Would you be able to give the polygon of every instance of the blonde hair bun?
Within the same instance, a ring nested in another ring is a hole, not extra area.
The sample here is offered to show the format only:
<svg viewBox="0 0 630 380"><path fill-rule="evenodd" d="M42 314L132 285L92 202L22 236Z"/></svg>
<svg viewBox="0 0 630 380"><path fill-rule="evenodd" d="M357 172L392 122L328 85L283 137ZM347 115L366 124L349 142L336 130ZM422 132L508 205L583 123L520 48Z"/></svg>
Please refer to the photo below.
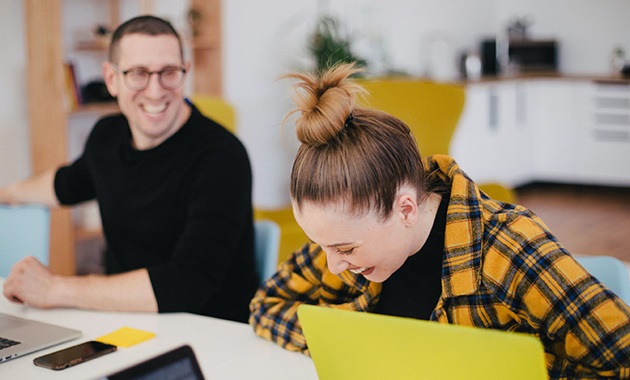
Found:
<svg viewBox="0 0 630 380"><path fill-rule="evenodd" d="M288 113L284 120L298 111L300 115L296 121L296 131L298 140L303 144L313 146L326 144L338 134L344 127L344 123L355 107L355 98L366 91L350 79L352 75L362 71L353 62L334 66L319 75L307 73L292 73L284 75L280 78L287 78L299 80L293 85L294 89L293 99L297 107Z"/></svg>

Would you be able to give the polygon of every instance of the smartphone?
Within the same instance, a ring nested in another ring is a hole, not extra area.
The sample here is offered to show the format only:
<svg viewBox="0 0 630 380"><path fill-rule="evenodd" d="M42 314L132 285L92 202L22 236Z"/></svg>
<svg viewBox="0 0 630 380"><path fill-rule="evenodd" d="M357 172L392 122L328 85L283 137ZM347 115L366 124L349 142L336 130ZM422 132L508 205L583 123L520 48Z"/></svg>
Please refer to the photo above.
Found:
<svg viewBox="0 0 630 380"><path fill-rule="evenodd" d="M96 341L89 341L48 354L34 359L34 364L43 367L55 370L61 370L87 361L117 350L117 346Z"/></svg>

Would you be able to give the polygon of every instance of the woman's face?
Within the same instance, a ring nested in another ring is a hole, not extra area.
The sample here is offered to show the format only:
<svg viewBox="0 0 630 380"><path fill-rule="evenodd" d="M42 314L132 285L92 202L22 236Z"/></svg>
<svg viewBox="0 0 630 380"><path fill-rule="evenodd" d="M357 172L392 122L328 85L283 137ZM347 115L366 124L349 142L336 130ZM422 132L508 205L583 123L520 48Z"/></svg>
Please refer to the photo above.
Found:
<svg viewBox="0 0 630 380"><path fill-rule="evenodd" d="M367 279L374 282L382 282L386 280L401 267L407 258L419 249L417 236L414 236L414 228L410 228L415 220L413 215L408 214L416 211L418 207L411 207L399 204L399 199L391 216L386 220L380 220L375 211L362 215L353 215L342 204L326 205L305 202L299 210L294 204L293 210L296 220L311 240L319 245L325 251L329 270L334 274L339 274L346 270L362 275Z"/></svg>

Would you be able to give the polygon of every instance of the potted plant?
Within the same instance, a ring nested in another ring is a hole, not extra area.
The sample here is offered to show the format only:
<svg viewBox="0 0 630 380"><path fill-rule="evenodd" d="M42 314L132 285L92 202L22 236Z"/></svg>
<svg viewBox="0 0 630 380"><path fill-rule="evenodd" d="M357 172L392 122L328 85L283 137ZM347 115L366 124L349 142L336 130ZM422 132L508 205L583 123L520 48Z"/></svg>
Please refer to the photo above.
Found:
<svg viewBox="0 0 630 380"><path fill-rule="evenodd" d="M331 66L339 63L356 62L358 66L367 67L367 61L354 55L351 50L351 40L341 32L339 22L335 17L329 16L321 16L318 21L309 42L309 50L315 59L316 65L316 69L320 71L324 70Z"/></svg>

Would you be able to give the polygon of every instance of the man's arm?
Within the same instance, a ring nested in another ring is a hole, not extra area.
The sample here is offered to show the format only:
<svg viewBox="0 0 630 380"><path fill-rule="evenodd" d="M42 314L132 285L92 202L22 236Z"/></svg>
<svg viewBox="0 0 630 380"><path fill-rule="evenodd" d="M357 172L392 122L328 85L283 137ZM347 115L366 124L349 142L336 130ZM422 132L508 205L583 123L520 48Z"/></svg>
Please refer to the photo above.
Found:
<svg viewBox="0 0 630 380"><path fill-rule="evenodd" d="M57 169L51 168L37 175L22 181L14 183L4 188L0 188L0 203L9 204L34 203L38 203L46 205L50 207L58 206L59 203L54 190L54 179Z"/></svg>
<svg viewBox="0 0 630 380"><path fill-rule="evenodd" d="M4 295L10 300L41 308L68 307L87 309L123 311L135 311L158 312L157 304L146 268L115 275L61 276L52 274L45 266L32 257L27 257L15 265L4 284Z"/></svg>

